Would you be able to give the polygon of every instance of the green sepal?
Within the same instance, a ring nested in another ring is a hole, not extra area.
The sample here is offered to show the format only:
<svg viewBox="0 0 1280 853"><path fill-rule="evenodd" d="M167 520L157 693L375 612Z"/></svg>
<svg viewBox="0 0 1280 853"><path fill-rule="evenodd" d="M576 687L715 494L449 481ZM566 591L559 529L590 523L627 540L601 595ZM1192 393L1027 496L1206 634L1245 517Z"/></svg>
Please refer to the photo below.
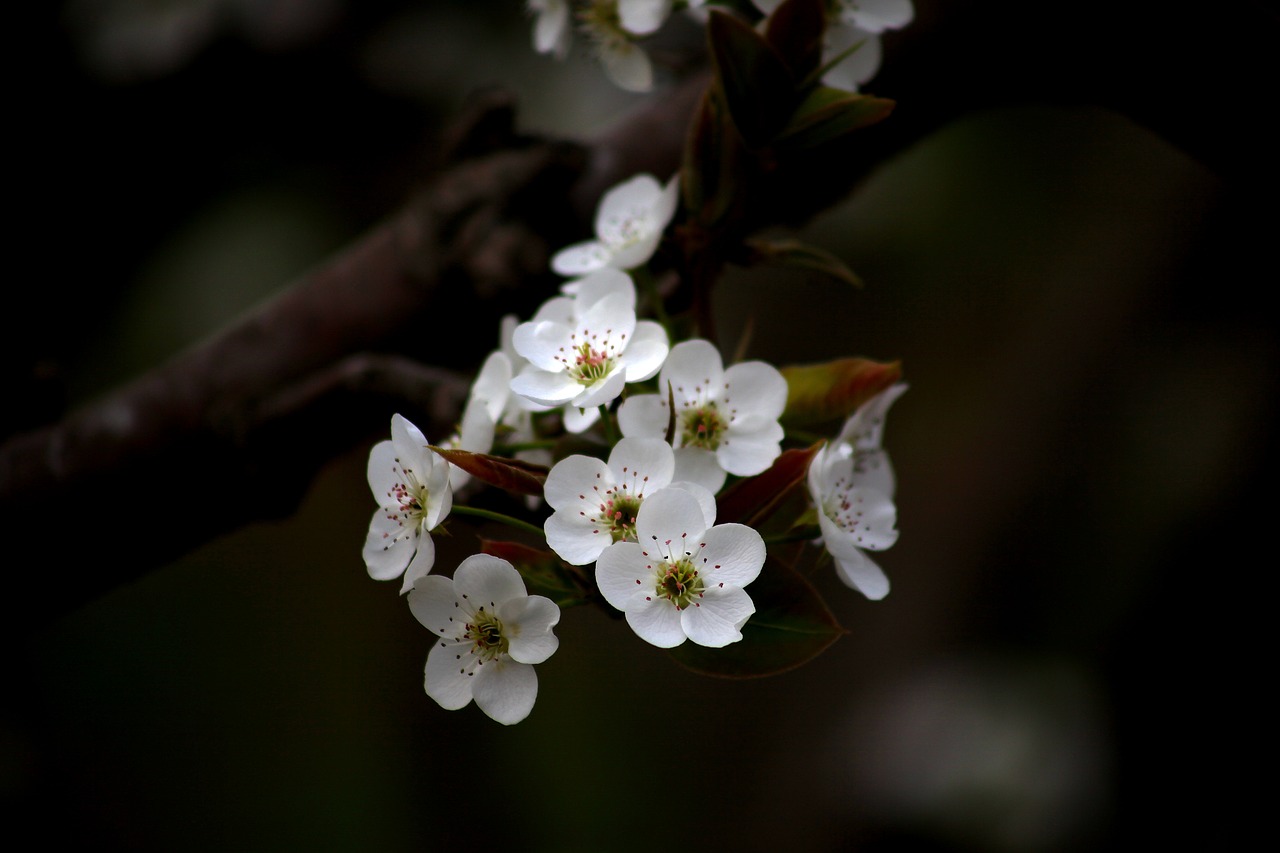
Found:
<svg viewBox="0 0 1280 853"><path fill-rule="evenodd" d="M899 361L884 363L862 358L845 358L817 364L785 366L780 369L788 385L788 401L781 420L784 426L793 427L822 423L846 418L863 403L901 379L902 367Z"/></svg>
<svg viewBox="0 0 1280 853"><path fill-rule="evenodd" d="M793 669L816 657L845 632L812 584L794 569L770 555L759 577L746 588L757 609L742 629L743 639L722 648L709 648L686 642L671 651L672 657L683 666L700 674L735 679L765 677Z"/></svg>

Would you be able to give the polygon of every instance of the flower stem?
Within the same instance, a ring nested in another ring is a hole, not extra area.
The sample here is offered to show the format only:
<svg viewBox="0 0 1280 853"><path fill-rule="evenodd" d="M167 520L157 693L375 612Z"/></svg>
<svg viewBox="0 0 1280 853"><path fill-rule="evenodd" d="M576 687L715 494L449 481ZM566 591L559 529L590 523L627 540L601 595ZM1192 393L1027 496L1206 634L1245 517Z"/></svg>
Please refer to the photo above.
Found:
<svg viewBox="0 0 1280 853"><path fill-rule="evenodd" d="M451 514L469 515L503 523L516 528L533 534L541 538L545 538L545 533L543 529L527 522L505 514L489 510L454 504L451 510Z"/></svg>
<svg viewBox="0 0 1280 853"><path fill-rule="evenodd" d="M607 404L599 406L603 423L603 427L607 443L611 446L616 445L619 439L616 426L611 417L609 411Z"/></svg>

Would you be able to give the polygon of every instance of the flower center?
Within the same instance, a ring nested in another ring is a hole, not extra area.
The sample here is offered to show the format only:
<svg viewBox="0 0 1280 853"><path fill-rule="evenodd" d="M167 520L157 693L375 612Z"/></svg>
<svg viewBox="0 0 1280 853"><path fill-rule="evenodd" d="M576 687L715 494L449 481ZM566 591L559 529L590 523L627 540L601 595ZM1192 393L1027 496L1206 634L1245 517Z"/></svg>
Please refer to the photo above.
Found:
<svg viewBox="0 0 1280 853"><path fill-rule="evenodd" d="M391 496L398 505L402 515L414 525L420 524L426 515L429 498L429 492L425 485L418 482L410 470L402 469L407 482L396 482L392 489Z"/></svg>
<svg viewBox="0 0 1280 853"><path fill-rule="evenodd" d="M613 542L624 541L636 541L636 518L642 499L638 496L614 493L601 507L601 521L608 527Z"/></svg>
<svg viewBox="0 0 1280 853"><path fill-rule="evenodd" d="M682 414L682 446L690 446L715 451L719 446L726 426L714 403L708 403L702 407L686 409Z"/></svg>
<svg viewBox="0 0 1280 853"><path fill-rule="evenodd" d="M673 561L665 561L659 565L659 572L656 579L656 591L658 595L672 602L678 610L683 610L696 598L701 597L704 586L693 563L685 556Z"/></svg>
<svg viewBox="0 0 1280 853"><path fill-rule="evenodd" d="M502 622L493 614L482 608L475 615L472 621L466 624L463 639L472 642L474 652L482 661L490 661L507 653L509 644L502 632Z"/></svg>
<svg viewBox="0 0 1280 853"><path fill-rule="evenodd" d="M589 386L606 377L612 369L614 364L614 359L603 350L595 350L589 342L584 342L575 349L574 362L570 369L570 373L582 385Z"/></svg>

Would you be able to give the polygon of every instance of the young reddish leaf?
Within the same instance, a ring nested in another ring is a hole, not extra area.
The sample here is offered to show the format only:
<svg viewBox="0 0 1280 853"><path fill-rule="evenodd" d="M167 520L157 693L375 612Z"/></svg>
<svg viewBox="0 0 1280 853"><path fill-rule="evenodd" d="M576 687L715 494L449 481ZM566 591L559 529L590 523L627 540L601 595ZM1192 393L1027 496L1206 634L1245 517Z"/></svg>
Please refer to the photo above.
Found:
<svg viewBox="0 0 1280 853"><path fill-rule="evenodd" d="M821 653L845 632L814 587L794 569L770 556L758 578L747 587L757 610L742 628L743 639L722 648L709 648L686 642L671 651L673 658L682 665L701 674L727 678L751 678L769 676L796 668Z"/></svg>
<svg viewBox="0 0 1280 853"><path fill-rule="evenodd" d="M799 426L841 419L850 415L859 405L890 386L902 376L901 362L883 363L861 358L846 358L818 364L786 366L780 369L788 384L788 400L782 419L786 426Z"/></svg>
<svg viewBox="0 0 1280 853"><path fill-rule="evenodd" d="M747 146L754 149L767 145L784 126L795 109L798 98L795 89L795 81L786 64L771 45L747 23L732 15L712 10L708 23L708 37L717 80L734 123Z"/></svg>
<svg viewBox="0 0 1280 853"><path fill-rule="evenodd" d="M430 446L431 450L483 482L519 494L541 496L548 471L548 467L512 459L460 450Z"/></svg>
<svg viewBox="0 0 1280 853"><path fill-rule="evenodd" d="M717 500L717 522L722 523L740 523L757 528L781 504L795 487L804 483L809 463L822 444L817 443L807 449L790 449L783 452L768 470L758 475L739 480L727 489Z"/></svg>
<svg viewBox="0 0 1280 853"><path fill-rule="evenodd" d="M824 33L826 25L826 0L786 0L770 14L766 25L765 38L777 51L797 79L802 79L818 68L821 60Z"/></svg>

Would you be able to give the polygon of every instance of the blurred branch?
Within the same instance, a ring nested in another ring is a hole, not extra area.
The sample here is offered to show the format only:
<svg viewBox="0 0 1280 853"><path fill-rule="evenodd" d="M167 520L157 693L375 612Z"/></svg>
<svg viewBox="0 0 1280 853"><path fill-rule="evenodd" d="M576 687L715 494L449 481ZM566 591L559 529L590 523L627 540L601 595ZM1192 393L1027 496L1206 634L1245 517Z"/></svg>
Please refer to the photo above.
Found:
<svg viewBox="0 0 1280 853"><path fill-rule="evenodd" d="M470 365L494 344L495 319L545 297L526 282L545 281L547 252L581 236L604 189L640 171L668 176L678 168L686 124L707 79L699 75L655 98L586 145L518 137L509 100L490 95L451 134L451 158L435 179L401 211L251 316L58 423L11 438L0 448L0 509L8 529L46 547L89 548L65 559L9 566L10 596L24 605L20 621L40 623L239 525L291 513L315 473L331 458L385 429L388 410L403 411L433 436L448 434L466 391L465 379L421 363ZM875 166L956 117L987 107L1018 102L1103 103L1148 126L1233 181L1269 181L1274 175L1275 132L1263 124L1274 67L1275 16L1258 4L1238 1L1230 14L1175 14L1164 4L1133 2L1108 9L1107 20L1085 28L1043 3L963 1L921 5L915 26L887 38L885 69L873 88L901 104L890 120L866 131L834 176L814 175L775 207L763 199L755 206L792 222L814 215L838 199Z"/></svg>

